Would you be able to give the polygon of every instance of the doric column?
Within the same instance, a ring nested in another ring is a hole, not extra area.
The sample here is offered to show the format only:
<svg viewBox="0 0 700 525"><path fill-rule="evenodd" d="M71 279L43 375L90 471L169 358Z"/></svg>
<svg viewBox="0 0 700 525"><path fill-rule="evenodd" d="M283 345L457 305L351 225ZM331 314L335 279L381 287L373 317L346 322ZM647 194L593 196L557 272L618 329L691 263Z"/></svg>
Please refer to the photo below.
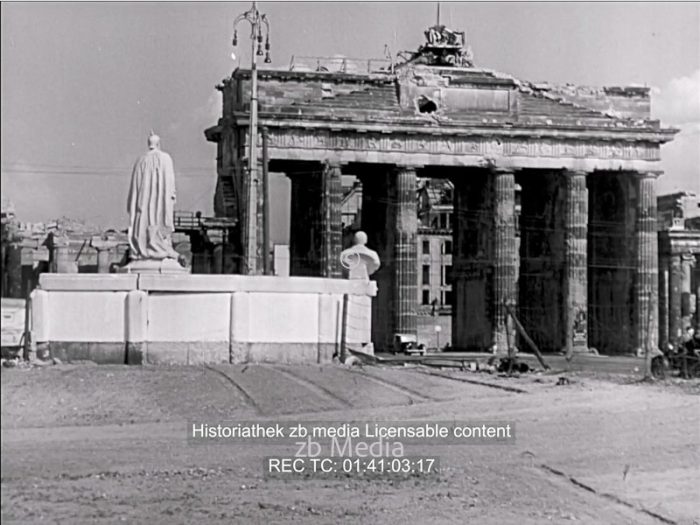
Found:
<svg viewBox="0 0 700 525"><path fill-rule="evenodd" d="M238 265L238 256L236 255L235 246L232 242L223 242L222 246L221 261L221 270L223 274L231 274L236 273L236 269ZM207 258L211 261L212 254L212 250L208 248L207 251ZM209 262L209 266L211 266L211 262Z"/></svg>
<svg viewBox="0 0 700 525"><path fill-rule="evenodd" d="M462 177L453 178L454 190L453 217L453 277L452 330L452 347L458 350L473 349L471 334L469 330L468 316L469 312L483 311L485 307L477 309L469 308L468 302L470 279L475 272L471 271L470 257L472 254L471 245L475 243L468 238L470 232L478 233L479 228L473 228L474 221L469 212L469 203L468 199L470 187L469 183L472 179L466 174Z"/></svg>
<svg viewBox="0 0 700 525"><path fill-rule="evenodd" d="M691 305L691 299L693 291L693 272L695 265L695 257L691 252L687 252L681 255L681 325L684 334L688 327L693 326L693 311L694 305Z"/></svg>
<svg viewBox="0 0 700 525"><path fill-rule="evenodd" d="M633 319L634 323L634 338L635 349L652 350L658 347L658 252L656 192L656 180L658 173L654 172L636 173L637 199L635 234L635 276L633 301L634 309Z"/></svg>
<svg viewBox="0 0 700 525"><path fill-rule="evenodd" d="M359 168L359 175L362 185L361 229L368 235L368 246L377 251L381 262L381 268L370 278L378 284L377 296L372 299L372 340L376 349L386 351L391 349L393 334L393 305L395 262L393 257L395 232L392 227L393 219L393 211L388 203L393 202L392 181L386 167L364 165Z"/></svg>
<svg viewBox="0 0 700 525"><path fill-rule="evenodd" d="M394 178L396 201L393 217L393 228L395 232L394 243L394 257L395 263L393 304L394 320L394 332L399 333L417 334L416 308L417 288L417 271L416 267L417 251L417 222L416 175L415 169L406 167L398 167Z"/></svg>
<svg viewBox="0 0 700 525"><path fill-rule="evenodd" d="M341 203L342 199L341 171L339 165L315 163L302 166L298 172L292 171L288 173L292 183L292 192L290 234L290 275L297 276L330 277L341 277L340 254L342 243Z"/></svg>
<svg viewBox="0 0 700 525"><path fill-rule="evenodd" d="M669 341L674 342L678 340L681 334L681 319L682 315L681 304L681 279L682 275L681 260L680 254L672 254L669 259L670 260L669 277Z"/></svg>
<svg viewBox="0 0 700 525"><path fill-rule="evenodd" d="M51 271L55 273L78 273L78 264L70 252L70 243L68 238L52 235L50 242L50 252L52 264Z"/></svg>
<svg viewBox="0 0 700 525"><path fill-rule="evenodd" d="M23 274L22 253L23 249L21 241L14 241L6 245L6 259L2 261L3 263L2 267L6 274L5 288L3 288L3 297L24 298L22 293L23 285L22 272Z"/></svg>
<svg viewBox="0 0 700 525"><path fill-rule="evenodd" d="M118 243L114 240L110 239L103 239L99 237L93 237L91 240L91 245L97 252L97 273L109 273L113 250L116 248Z"/></svg>
<svg viewBox="0 0 700 525"><path fill-rule="evenodd" d="M565 350L568 356L572 351L586 351L588 347L588 331L587 327L588 307L588 274L587 251L588 219L588 192L586 184L586 172L568 171L564 173L565 191L565 212L564 225L565 233L564 246L565 250L564 257L565 279L563 291L564 295L564 325L566 329Z"/></svg>
<svg viewBox="0 0 700 525"><path fill-rule="evenodd" d="M515 177L512 170L497 169L493 171L494 227L493 308L492 330L493 342L501 352L506 352L509 338L511 345L515 342L515 334L512 322L507 322L508 317L505 305L507 304L515 310L517 263L515 228ZM506 330L510 332L508 336Z"/></svg>
<svg viewBox="0 0 700 525"><path fill-rule="evenodd" d="M321 261L320 276L338 278L342 277L342 272L340 264L340 253L342 249L342 217L341 213L342 191L341 170L338 164L326 163L322 174L321 187L320 225L321 235Z"/></svg>
<svg viewBox="0 0 700 525"><path fill-rule="evenodd" d="M700 328L700 254L696 254L695 259L696 259L694 267L694 280L693 278L694 285L695 305L695 326Z"/></svg>
<svg viewBox="0 0 700 525"><path fill-rule="evenodd" d="M670 341L669 332L669 258L666 256L660 256L659 263L659 341L662 346L666 344Z"/></svg>
<svg viewBox="0 0 700 525"><path fill-rule="evenodd" d="M211 268L211 273L216 274L223 274L223 245L218 244L220 245L216 245L212 251Z"/></svg>
<svg viewBox="0 0 700 525"><path fill-rule="evenodd" d="M315 257L314 250L314 219L313 215L314 209L317 204L312 201L312 187L315 180L314 174L291 171L286 173L291 181L291 201L290 206L291 210L290 231L290 276L317 276L311 265Z"/></svg>

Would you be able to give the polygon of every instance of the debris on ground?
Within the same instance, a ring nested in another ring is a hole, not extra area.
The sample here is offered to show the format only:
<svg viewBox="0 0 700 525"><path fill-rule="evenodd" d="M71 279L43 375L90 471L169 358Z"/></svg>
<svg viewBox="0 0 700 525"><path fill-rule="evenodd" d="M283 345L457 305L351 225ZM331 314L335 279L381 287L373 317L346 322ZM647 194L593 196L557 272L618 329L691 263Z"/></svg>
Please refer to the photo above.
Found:
<svg viewBox="0 0 700 525"><path fill-rule="evenodd" d="M497 370L502 373L514 372L521 373L526 373L530 371L530 367L527 363L520 361L516 358L508 358L500 359Z"/></svg>
<svg viewBox="0 0 700 525"><path fill-rule="evenodd" d="M4 358L0 359L0 366L4 368L12 368L25 369L38 368L62 364L61 360L57 358L24 360L18 356L6 359Z"/></svg>
<svg viewBox="0 0 700 525"><path fill-rule="evenodd" d="M361 359L355 356L348 356L343 363L344 366L348 367L352 367L357 366L362 367L363 365Z"/></svg>

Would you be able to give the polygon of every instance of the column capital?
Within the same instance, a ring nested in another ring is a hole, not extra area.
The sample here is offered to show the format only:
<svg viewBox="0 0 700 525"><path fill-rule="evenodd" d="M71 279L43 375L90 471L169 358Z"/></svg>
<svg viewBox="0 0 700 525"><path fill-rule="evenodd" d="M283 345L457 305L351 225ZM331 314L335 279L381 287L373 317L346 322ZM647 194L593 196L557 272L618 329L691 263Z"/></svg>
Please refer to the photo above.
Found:
<svg viewBox="0 0 700 525"><path fill-rule="evenodd" d="M638 171L632 172L633 176L638 179L646 179L651 178L656 179L663 174L663 170L651 170L647 171Z"/></svg>
<svg viewBox="0 0 700 525"><path fill-rule="evenodd" d="M67 236L63 235L58 235L54 233L50 233L48 237L46 243L50 248L57 248L68 247L70 244L70 240Z"/></svg>
<svg viewBox="0 0 700 525"><path fill-rule="evenodd" d="M396 170L394 171L415 171L423 167L423 165L407 164L396 164L394 169Z"/></svg>
<svg viewBox="0 0 700 525"><path fill-rule="evenodd" d="M496 175L515 175L516 170L515 168L501 167L497 167L493 166L491 167L490 168L490 172Z"/></svg>
<svg viewBox="0 0 700 525"><path fill-rule="evenodd" d="M576 170L564 169L563 171L563 175L566 176L571 177L578 176L582 176L586 177L592 173L593 172L582 170Z"/></svg>
<svg viewBox="0 0 700 525"><path fill-rule="evenodd" d="M336 160L325 159L323 162L323 165L328 168L333 169L341 169L341 171L344 166L347 166L348 162L343 162Z"/></svg>

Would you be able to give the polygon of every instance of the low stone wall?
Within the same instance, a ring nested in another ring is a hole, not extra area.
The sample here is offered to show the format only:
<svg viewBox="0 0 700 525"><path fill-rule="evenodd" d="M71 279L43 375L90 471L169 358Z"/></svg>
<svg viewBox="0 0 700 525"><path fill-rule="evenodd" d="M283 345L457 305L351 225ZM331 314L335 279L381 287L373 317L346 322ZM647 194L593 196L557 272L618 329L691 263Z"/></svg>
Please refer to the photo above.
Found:
<svg viewBox="0 0 700 525"><path fill-rule="evenodd" d="M32 331L39 350L66 361L87 360L101 363L160 364L184 364L270 362L296 363L305 362L328 362L340 349L343 320L346 320L345 340L348 348L361 349L371 341L371 297L376 294L376 283L353 280L312 278L224 275L42 274L38 288L32 294ZM343 315L343 295L348 295L347 315Z"/></svg>

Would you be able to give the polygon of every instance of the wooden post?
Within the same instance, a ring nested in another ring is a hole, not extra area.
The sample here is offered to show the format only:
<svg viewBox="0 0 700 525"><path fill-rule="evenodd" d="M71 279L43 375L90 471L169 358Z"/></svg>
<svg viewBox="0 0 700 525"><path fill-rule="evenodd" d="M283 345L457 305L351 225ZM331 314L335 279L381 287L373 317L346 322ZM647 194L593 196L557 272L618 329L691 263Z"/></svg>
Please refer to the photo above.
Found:
<svg viewBox="0 0 700 525"><path fill-rule="evenodd" d="M270 223L269 188L269 173L268 136L268 131L267 127L262 127L262 181L263 203L263 263L264 275L271 275L270 252Z"/></svg>
<svg viewBox="0 0 700 525"><path fill-rule="evenodd" d="M24 330L22 342L23 350L23 359L26 361L34 361L36 357L36 353L32 346L33 341L31 335L31 316L32 314L31 291L28 288L25 303L25 311Z"/></svg>
<svg viewBox="0 0 700 525"><path fill-rule="evenodd" d="M348 295L344 294L343 296L341 324L341 334L340 349L340 353L339 357L341 362L345 362L347 354L346 344L347 330L348 304Z"/></svg>
<svg viewBox="0 0 700 525"><path fill-rule="evenodd" d="M512 375L513 364L514 358L514 353L513 348L511 344L510 330L509 326L509 317L511 317L510 310L506 308L506 317L505 321L506 329L506 337L508 357L508 376Z"/></svg>
<svg viewBox="0 0 700 525"><path fill-rule="evenodd" d="M649 336L645 337L644 356L645 363L644 368L644 374L643 376L644 380L650 381L654 379L651 372L651 353L650 349ZM647 319L645 329L645 333L649 334L650 330L651 322L651 317L652 309L648 307L647 312Z"/></svg>
<svg viewBox="0 0 700 525"><path fill-rule="evenodd" d="M505 304L505 308L507 312L513 320L516 328L521 335L534 351L538 360L545 370L550 369L549 365L547 365L542 356L539 349L535 343L534 343L520 323L519 321L512 311L509 305Z"/></svg>

